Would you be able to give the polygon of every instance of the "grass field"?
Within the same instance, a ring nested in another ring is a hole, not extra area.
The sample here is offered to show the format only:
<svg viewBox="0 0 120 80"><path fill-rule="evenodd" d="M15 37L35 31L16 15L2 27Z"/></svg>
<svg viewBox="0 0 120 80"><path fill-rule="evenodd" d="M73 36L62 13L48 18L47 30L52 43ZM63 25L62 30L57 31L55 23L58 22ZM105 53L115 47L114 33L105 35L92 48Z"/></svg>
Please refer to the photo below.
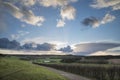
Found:
<svg viewBox="0 0 120 80"><path fill-rule="evenodd" d="M62 76L59 76L61 75L55 73L48 70L43 67L35 65L34 65L31 63L27 61L23 61L16 58L1 58L0 56L0 80L68 80Z"/></svg>
<svg viewBox="0 0 120 80"><path fill-rule="evenodd" d="M56 59L47 58L43 59L37 59L32 62L44 63L62 63L60 61L62 60L60 59Z"/></svg>

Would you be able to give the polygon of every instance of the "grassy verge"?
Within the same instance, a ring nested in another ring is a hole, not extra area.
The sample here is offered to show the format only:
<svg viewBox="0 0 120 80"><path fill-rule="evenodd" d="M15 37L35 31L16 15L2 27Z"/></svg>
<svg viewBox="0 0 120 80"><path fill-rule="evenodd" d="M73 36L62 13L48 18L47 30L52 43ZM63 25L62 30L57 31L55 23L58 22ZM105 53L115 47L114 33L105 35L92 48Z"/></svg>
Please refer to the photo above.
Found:
<svg viewBox="0 0 120 80"><path fill-rule="evenodd" d="M31 64L30 62L24 61L19 60L15 58L1 58L0 56L0 80L67 80L67 79L61 76L60 75L50 71L43 67Z"/></svg>

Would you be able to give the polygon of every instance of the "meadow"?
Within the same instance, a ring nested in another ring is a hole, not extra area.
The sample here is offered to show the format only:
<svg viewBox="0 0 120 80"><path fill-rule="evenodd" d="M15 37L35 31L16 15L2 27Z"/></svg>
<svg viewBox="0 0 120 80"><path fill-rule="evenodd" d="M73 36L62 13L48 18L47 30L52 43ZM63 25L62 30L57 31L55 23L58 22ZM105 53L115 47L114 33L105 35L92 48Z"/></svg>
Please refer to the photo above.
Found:
<svg viewBox="0 0 120 80"><path fill-rule="evenodd" d="M35 65L28 61L19 60L18 58L12 57L6 58L8 57L0 57L0 80L67 80L67 79L60 75L48 70L45 68L41 66Z"/></svg>

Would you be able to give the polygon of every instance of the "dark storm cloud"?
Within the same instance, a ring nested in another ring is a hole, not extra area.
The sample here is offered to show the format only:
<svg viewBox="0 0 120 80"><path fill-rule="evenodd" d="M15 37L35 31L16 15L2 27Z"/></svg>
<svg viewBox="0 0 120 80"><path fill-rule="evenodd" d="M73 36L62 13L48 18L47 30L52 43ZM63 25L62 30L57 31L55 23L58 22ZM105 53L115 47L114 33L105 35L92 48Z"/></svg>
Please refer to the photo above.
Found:
<svg viewBox="0 0 120 80"><path fill-rule="evenodd" d="M37 44L36 50L37 49L38 50L45 51L49 51L54 49L55 47L55 45L47 43L42 43L44 44Z"/></svg>
<svg viewBox="0 0 120 80"><path fill-rule="evenodd" d="M49 51L55 49L55 45L53 44L45 43L41 44L27 43L23 44L25 45L20 46L20 43L15 40L11 41L10 41L6 38L0 38L0 48L9 49L16 49L29 50L36 50L45 51Z"/></svg>
<svg viewBox="0 0 120 80"><path fill-rule="evenodd" d="M72 47L68 46L60 49L59 50L59 51L68 52L72 52L74 50L70 48Z"/></svg>
<svg viewBox="0 0 120 80"><path fill-rule="evenodd" d="M97 43L87 43L79 44L75 45L76 49L75 50L74 49L75 53L80 53L83 54L81 53L89 54L94 53L100 51L104 51L112 48L119 47L120 45L120 43L110 43L101 42Z"/></svg>
<svg viewBox="0 0 120 80"><path fill-rule="evenodd" d="M33 44L34 43L25 43L22 47L22 49L32 49L30 50L34 49Z"/></svg>
<svg viewBox="0 0 120 80"><path fill-rule="evenodd" d="M82 22L83 25L87 26L98 27L100 24L99 20L97 18L93 17L87 17L89 18L85 18Z"/></svg>
<svg viewBox="0 0 120 80"><path fill-rule="evenodd" d="M29 50L34 50L45 51L49 51L54 49L55 47L55 45L47 43L40 44L30 43L25 43L22 47L22 49Z"/></svg>
<svg viewBox="0 0 120 80"><path fill-rule="evenodd" d="M19 49L20 47L20 43L15 40L11 41L10 41L6 38L0 38L0 48L9 49Z"/></svg>

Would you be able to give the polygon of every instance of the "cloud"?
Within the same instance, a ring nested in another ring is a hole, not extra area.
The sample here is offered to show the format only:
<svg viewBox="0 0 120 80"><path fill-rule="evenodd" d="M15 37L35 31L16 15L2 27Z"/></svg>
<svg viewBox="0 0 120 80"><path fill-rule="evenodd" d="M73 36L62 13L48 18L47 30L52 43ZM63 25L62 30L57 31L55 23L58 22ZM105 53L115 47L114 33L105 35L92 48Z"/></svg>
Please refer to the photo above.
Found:
<svg viewBox="0 0 120 80"><path fill-rule="evenodd" d="M75 18L76 11L74 7L70 6L66 6L61 9L61 13L60 14L63 20L67 19L68 20L74 20Z"/></svg>
<svg viewBox="0 0 120 80"><path fill-rule="evenodd" d="M37 44L33 43L24 43L26 44L22 45L22 49L27 50L34 50L36 48Z"/></svg>
<svg viewBox="0 0 120 80"><path fill-rule="evenodd" d="M43 16L35 16L33 12L30 10L29 10L25 7L20 6L22 7L20 8L9 2L1 1L0 4L0 8L4 8L2 9L9 13L13 16L21 21L26 23L29 24L36 26L41 26L44 21L45 20Z"/></svg>
<svg viewBox="0 0 120 80"><path fill-rule="evenodd" d="M37 49L36 47L37 50L46 51L50 51L55 49L55 45L53 44L48 43L44 43L42 44L37 44Z"/></svg>
<svg viewBox="0 0 120 80"><path fill-rule="evenodd" d="M100 9L101 8L106 8L111 7L113 11L114 10L119 10L120 8L120 0L94 0L93 4L90 5L91 7Z"/></svg>
<svg viewBox="0 0 120 80"><path fill-rule="evenodd" d="M15 40L11 41L10 41L6 38L0 38L0 48L9 49L19 49L20 47L20 43Z"/></svg>
<svg viewBox="0 0 120 80"><path fill-rule="evenodd" d="M60 13L61 19L58 21L57 26L58 27L64 27L65 23L65 20L74 20L75 18L76 13L76 9L74 7L70 6L64 6L63 8L62 6Z"/></svg>
<svg viewBox="0 0 120 80"><path fill-rule="evenodd" d="M118 5L117 3L114 7L113 5L113 10L119 10L120 8L120 3Z"/></svg>
<svg viewBox="0 0 120 80"><path fill-rule="evenodd" d="M100 52L96 52L89 55L95 56L108 55L120 55L120 52L112 52L102 51L98 51Z"/></svg>
<svg viewBox="0 0 120 80"><path fill-rule="evenodd" d="M47 42L48 43L57 45L55 47L56 49L60 49L61 47L65 47L68 43L68 42L56 40L57 39L51 38L40 37L37 37L33 38L27 38L21 41L21 44L29 43L42 44Z"/></svg>
<svg viewBox="0 0 120 80"><path fill-rule="evenodd" d="M106 24L115 20L117 18L115 16L108 13L103 17L103 19L102 20L98 19L95 17L90 17L86 18L82 21L82 25L83 24L86 26L92 26L92 28L96 28L100 26L101 25Z"/></svg>
<svg viewBox="0 0 120 80"><path fill-rule="evenodd" d="M38 0L5 0L8 2L14 4L19 4L23 6L29 7L35 5L37 1ZM4 0L0 0L2 1Z"/></svg>
<svg viewBox="0 0 120 80"><path fill-rule="evenodd" d="M76 9L72 6L68 5L71 3L77 2L79 0L39 0L39 2L42 6L47 7L56 7L54 8L58 7L62 8L60 10L60 16L62 18L58 20L60 21L58 21L56 26L59 27L64 27L65 23L65 20L74 20L75 19Z"/></svg>
<svg viewBox="0 0 120 80"><path fill-rule="evenodd" d="M23 36L30 33L31 32L25 31L18 31L18 34L22 36Z"/></svg>
<svg viewBox="0 0 120 80"><path fill-rule="evenodd" d="M67 47L61 48L58 50L66 53L67 52L68 53L73 51L73 49L69 46L65 46Z"/></svg>
<svg viewBox="0 0 120 80"><path fill-rule="evenodd" d="M55 49L55 45L54 44L46 43L39 44L33 43L25 43L22 47L22 49L27 50L33 50L46 51L50 51Z"/></svg>
<svg viewBox="0 0 120 80"><path fill-rule="evenodd" d="M56 26L59 27L64 27L65 23L65 20L73 20L75 17L76 11L74 7L69 5L71 4L69 3L73 3L79 1L77 0L6 0L8 1L1 0L0 3L0 8L4 9L2 10L10 14L21 21L34 26L41 26L45 20L46 19L42 16L36 16L31 9L31 7L32 7L36 4L37 4L44 7L49 7L60 8L60 15L61 19L58 22Z"/></svg>
<svg viewBox="0 0 120 80"><path fill-rule="evenodd" d="M96 43L87 43L79 44L75 45L76 48L74 50L75 53L80 53L83 54L81 53L90 54L101 51L105 51L109 49L119 47L120 45L120 43L107 43L103 42L100 42Z"/></svg>
<svg viewBox="0 0 120 80"><path fill-rule="evenodd" d="M20 37L20 35L16 34L12 34L11 37L14 41L14 39L19 39Z"/></svg>
<svg viewBox="0 0 120 80"><path fill-rule="evenodd" d="M19 1L22 5L26 6L30 7L28 6L33 6L35 4L37 0L19 0Z"/></svg>
<svg viewBox="0 0 120 80"><path fill-rule="evenodd" d="M49 41L49 43L57 45L55 47L55 49L59 49L66 46L68 43L69 42L59 41L55 40L57 41Z"/></svg>
<svg viewBox="0 0 120 80"><path fill-rule="evenodd" d="M64 27L65 23L63 20L59 20L57 23L57 27Z"/></svg>
<svg viewBox="0 0 120 80"><path fill-rule="evenodd" d="M99 55L97 56L102 55L120 55L120 47L114 47L116 48L109 49L105 51L100 51L90 54L91 55Z"/></svg>
<svg viewBox="0 0 120 80"><path fill-rule="evenodd" d="M106 23L114 21L116 18L116 17L108 13L103 17L103 18L101 22L101 24L106 24Z"/></svg>
<svg viewBox="0 0 120 80"><path fill-rule="evenodd" d="M94 28L99 27L100 23L100 22L97 18L93 17L88 17L90 18L86 18L82 21L82 25L83 24L86 26L92 26Z"/></svg>
<svg viewBox="0 0 120 80"><path fill-rule="evenodd" d="M0 48L7 49L20 49L24 50L22 49L27 50L35 50L44 51L48 51L55 50L55 46L57 46L55 44L47 43L38 44L34 43L26 43L22 45L18 42L15 40L10 41L6 38L0 38Z"/></svg>
<svg viewBox="0 0 120 80"><path fill-rule="evenodd" d="M51 7L49 6L56 7L62 7L66 5L67 5L72 2L76 2L78 0L38 0L41 5L45 7Z"/></svg>
<svg viewBox="0 0 120 80"><path fill-rule="evenodd" d="M18 33L16 34L12 34L11 37L13 40L19 39L19 38L28 34L30 33L26 31L18 31Z"/></svg>
<svg viewBox="0 0 120 80"><path fill-rule="evenodd" d="M7 45L5 45L9 43L9 40L6 38L0 38L0 48L7 48Z"/></svg>

